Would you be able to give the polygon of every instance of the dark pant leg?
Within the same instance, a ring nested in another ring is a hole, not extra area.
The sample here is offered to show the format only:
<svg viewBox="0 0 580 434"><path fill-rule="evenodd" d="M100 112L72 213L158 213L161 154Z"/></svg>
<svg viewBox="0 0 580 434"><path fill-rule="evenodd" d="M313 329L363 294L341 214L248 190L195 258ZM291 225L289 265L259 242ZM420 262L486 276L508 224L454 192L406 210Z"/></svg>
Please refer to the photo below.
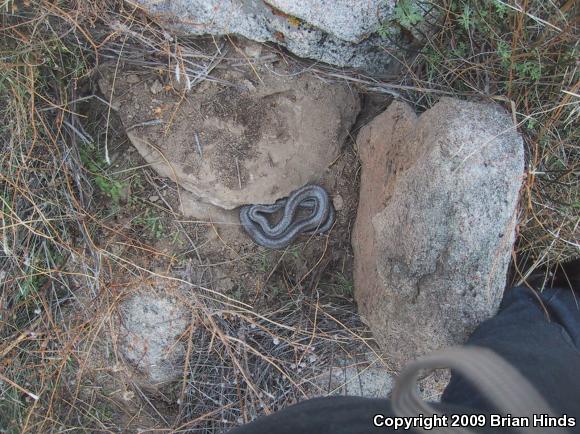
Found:
<svg viewBox="0 0 580 434"><path fill-rule="evenodd" d="M551 288L539 293L524 287L517 287L507 291L498 314L480 325L465 344L489 348L506 360L526 377L550 404L555 412L575 416L580 423L580 301L572 290ZM443 395L442 402L461 405L483 410L492 411L495 407L479 395L474 387L458 375L453 375L450 383Z"/></svg>

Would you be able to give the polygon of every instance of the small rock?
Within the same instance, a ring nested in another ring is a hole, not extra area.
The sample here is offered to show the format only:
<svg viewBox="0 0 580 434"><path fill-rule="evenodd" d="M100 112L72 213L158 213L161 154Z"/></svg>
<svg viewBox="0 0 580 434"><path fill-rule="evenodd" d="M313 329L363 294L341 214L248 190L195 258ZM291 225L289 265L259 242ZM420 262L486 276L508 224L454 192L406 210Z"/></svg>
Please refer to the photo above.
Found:
<svg viewBox="0 0 580 434"><path fill-rule="evenodd" d="M151 195L153 196L149 196L148 200L151 202L155 202L159 200L159 196L155 195Z"/></svg>
<svg viewBox="0 0 580 434"><path fill-rule="evenodd" d="M139 83L140 79L136 74L129 74L127 77L127 82L131 84L135 84Z"/></svg>
<svg viewBox="0 0 580 434"><path fill-rule="evenodd" d="M169 178L204 202L226 209L234 209L244 204L259 203L272 203L306 184L318 182L326 169L336 158L360 109L360 99L352 89L341 83L327 83L308 73L292 75L286 65L259 69L260 80L252 91L245 91L244 81L254 74L252 67L245 65L233 70L214 70L214 77L234 84L225 90L222 83L206 80L202 82L207 86L203 92L197 88L182 101L180 96L168 94L165 103L169 106L180 106L168 130L166 125L162 124L127 130L127 136L142 156L160 174ZM119 92L127 86L121 73L115 81L112 67L108 72L108 80L99 82L105 95L115 95L122 109L118 113L125 127L151 120L151 111L138 108L150 105L151 93L161 88L158 81L149 89L144 85L135 87L132 92ZM111 93L113 81L117 90Z"/></svg>
<svg viewBox="0 0 580 434"><path fill-rule="evenodd" d="M130 391L124 391L122 395L122 399L125 401L129 401L133 400L135 396L134 392Z"/></svg>
<svg viewBox="0 0 580 434"><path fill-rule="evenodd" d="M163 86L160 81L156 79L153 83L150 88L151 93L152 93L155 95L163 91Z"/></svg>
<svg viewBox="0 0 580 434"><path fill-rule="evenodd" d="M357 139L362 165L361 189L357 218L353 232L355 298L361 312L390 365L400 367L410 360L437 349L462 343L478 324L495 313L502 298L514 237L518 196L524 169L523 143L509 115L500 107L488 104L468 102L445 98L418 118L407 104L396 102L361 130Z"/></svg>
<svg viewBox="0 0 580 434"><path fill-rule="evenodd" d="M246 79L242 80L242 83L246 88L249 92L252 92L256 90L256 89L255 85L249 80Z"/></svg>
<svg viewBox="0 0 580 434"><path fill-rule="evenodd" d="M236 283L232 277L224 272L221 268L218 268L213 271L213 287L222 293L227 293L232 291L236 287Z"/></svg>
<svg viewBox="0 0 580 434"><path fill-rule="evenodd" d="M337 194L332 197L332 199L333 205L335 210L338 211L342 210L344 206L344 201L343 197L339 194Z"/></svg>
<svg viewBox="0 0 580 434"><path fill-rule="evenodd" d="M218 287L220 291L220 292L224 292L227 293L231 291L235 288L236 285L234 280L229 277L225 277L218 282Z"/></svg>
<svg viewBox="0 0 580 434"><path fill-rule="evenodd" d="M262 46L261 44L253 43L249 43L244 47L244 51L247 56L253 58L258 58L261 56L262 52Z"/></svg>
<svg viewBox="0 0 580 434"><path fill-rule="evenodd" d="M183 343L178 340L180 335L188 325L188 318L187 311L175 300L169 297L147 293L138 293L126 301L120 306L122 330L120 342L120 349L126 360L145 376L152 385L156 385L174 380L180 377L185 349Z"/></svg>

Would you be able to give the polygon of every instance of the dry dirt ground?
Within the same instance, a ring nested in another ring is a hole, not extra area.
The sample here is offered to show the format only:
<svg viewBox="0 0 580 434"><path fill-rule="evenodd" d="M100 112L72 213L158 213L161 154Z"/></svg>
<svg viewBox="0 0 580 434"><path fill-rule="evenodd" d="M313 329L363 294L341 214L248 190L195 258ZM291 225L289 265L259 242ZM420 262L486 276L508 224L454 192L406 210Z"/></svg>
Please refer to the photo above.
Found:
<svg viewBox="0 0 580 434"><path fill-rule="evenodd" d="M82 263L70 272L78 274L75 307L63 312L61 322L82 322L93 329L91 340L73 343L84 361L69 379L69 403L94 415L95 429L123 432L159 429L198 432L221 432L308 397L332 394L387 396L392 385L392 371L384 364L364 324L358 319L353 299L351 233L357 208L359 167L354 139L358 128L389 104L389 98L363 95L363 110L340 154L323 174L320 183L331 195L338 215L333 229L323 236L305 236L283 251L271 251L255 245L240 228L233 210L223 222L194 220L181 214L183 190L151 168L129 141L119 116L105 103L92 101L84 105L84 130L92 136L94 145L86 146L83 157L96 180L94 209L101 209L102 230L91 241L101 253L109 280L99 287L83 281ZM154 87L159 78L153 70L143 77L143 70L124 65L116 73L128 78L138 73ZM429 398L435 398L441 387L432 383L422 385ZM112 165L106 167L100 155L106 142ZM93 92L99 93L95 80L91 82Z"/></svg>
<svg viewBox="0 0 580 434"><path fill-rule="evenodd" d="M2 208L5 253L0 272L0 313L3 321L2 372L4 385L0 411L9 432L220 432L309 396L328 393L381 394L390 388L389 367L382 366L364 325L358 320L352 298L350 235L356 205L358 162L353 139L366 118L362 114L323 180L340 205L338 222L328 236L303 239L283 252L270 252L255 246L238 230L236 220L193 219L181 213L194 206L171 181L155 172L128 142L126 130L98 90L94 66L112 62L127 82L145 73L152 99L162 92L181 94L181 86L163 89L176 64L186 65L196 87L228 62L244 63L257 52L223 58L215 50L208 55L197 49L221 44L226 38L199 40L167 33L130 2L9 2L2 12L5 67L1 74L4 123L0 177L8 209ZM410 101L418 111L428 110L442 94L466 98L493 98L512 112L526 143L529 166L521 203L522 216L515 253L513 282L525 281L535 270L577 256L577 154L575 52L577 39L570 0L561 8L552 2L530 1L524 10L501 10L492 3L480 11L471 0L441 2L446 20L401 77L377 79L311 62L297 66L322 78L342 80L365 90ZM389 101L364 95L362 109L372 116L385 108ZM232 184L244 180L237 170ZM285 53L276 52L283 61L292 61ZM541 272L545 284L551 275ZM438 387L423 387L430 394ZM104 161L108 149L111 163Z"/></svg>

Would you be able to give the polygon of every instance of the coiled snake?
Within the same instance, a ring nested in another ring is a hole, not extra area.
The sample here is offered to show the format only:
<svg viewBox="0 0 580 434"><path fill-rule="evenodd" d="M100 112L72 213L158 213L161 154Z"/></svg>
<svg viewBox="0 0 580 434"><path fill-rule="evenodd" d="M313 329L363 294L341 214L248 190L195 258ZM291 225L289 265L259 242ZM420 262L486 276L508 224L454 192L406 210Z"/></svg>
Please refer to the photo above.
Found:
<svg viewBox="0 0 580 434"><path fill-rule="evenodd" d="M298 236L303 233L311 233L320 234L328 231L333 225L335 218L335 213L330 199L327 192L321 187L316 185L307 185L293 192L286 198L281 199L270 205L245 205L240 208L240 221L245 230L254 241L261 246L273 249L281 249L286 247ZM267 217L280 210L283 210L282 218L272 226ZM296 215L299 210L306 210L310 211L306 216L296 219Z"/></svg>

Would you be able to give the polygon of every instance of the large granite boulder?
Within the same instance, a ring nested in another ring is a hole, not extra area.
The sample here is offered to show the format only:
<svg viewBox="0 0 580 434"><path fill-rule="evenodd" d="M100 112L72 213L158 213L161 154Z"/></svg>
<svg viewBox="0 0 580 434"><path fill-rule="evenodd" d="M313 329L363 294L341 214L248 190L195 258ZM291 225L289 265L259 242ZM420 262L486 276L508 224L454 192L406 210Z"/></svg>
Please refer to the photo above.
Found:
<svg viewBox="0 0 580 434"><path fill-rule="evenodd" d="M524 162L522 141L510 117L502 108L489 104L443 99L419 118L407 104L396 102L361 130L357 140L362 166L360 202L352 239L355 257L355 295L360 310L388 361L398 368L408 361L436 349L463 342L478 324L495 313L502 297L514 238L518 193L522 181Z"/></svg>
<svg viewBox="0 0 580 434"><path fill-rule="evenodd" d="M398 6L396 0L307 0L301 1L277 0L169 0L160 2L156 0L137 0L157 21L174 30L182 30L192 34L237 34L258 42L275 42L301 57L319 60L333 65L354 67L376 73L387 71L399 63L388 53L397 52L399 57L403 54L399 48L410 44L409 31L401 31L400 18L411 14L417 22L422 14L430 13L435 9L423 0L410 0Z"/></svg>

